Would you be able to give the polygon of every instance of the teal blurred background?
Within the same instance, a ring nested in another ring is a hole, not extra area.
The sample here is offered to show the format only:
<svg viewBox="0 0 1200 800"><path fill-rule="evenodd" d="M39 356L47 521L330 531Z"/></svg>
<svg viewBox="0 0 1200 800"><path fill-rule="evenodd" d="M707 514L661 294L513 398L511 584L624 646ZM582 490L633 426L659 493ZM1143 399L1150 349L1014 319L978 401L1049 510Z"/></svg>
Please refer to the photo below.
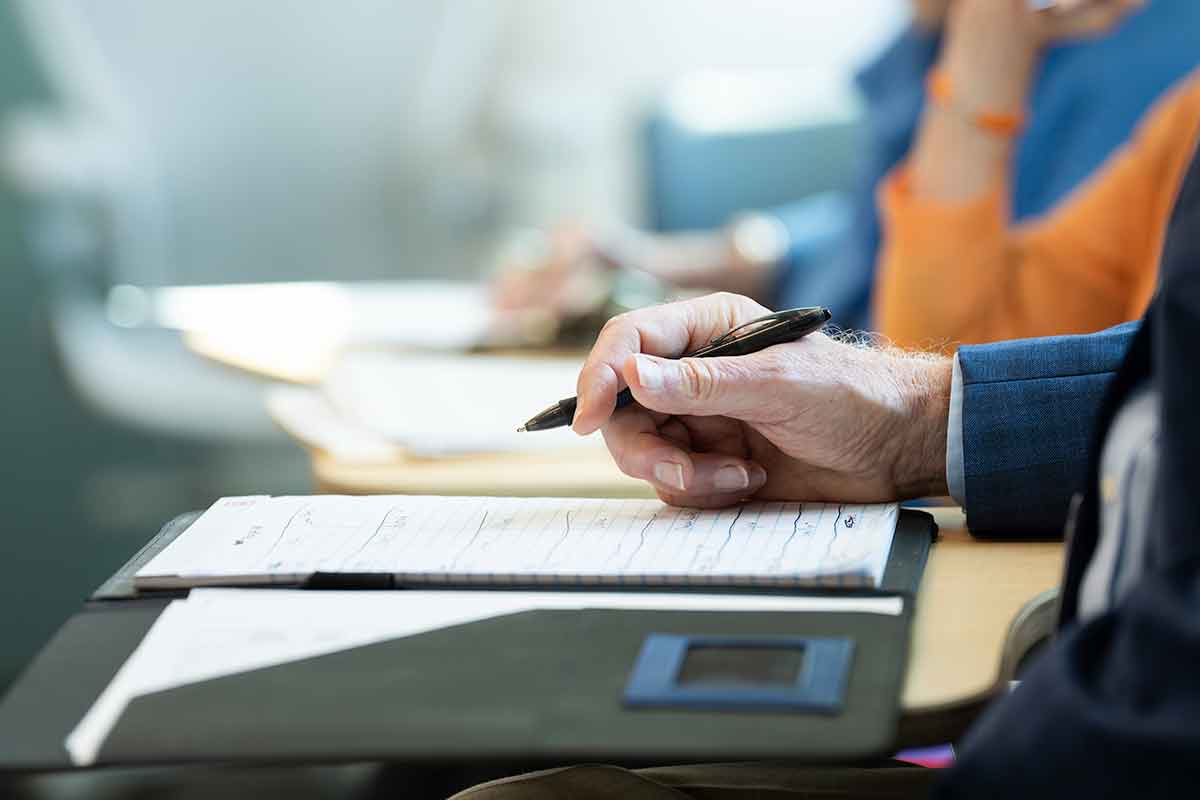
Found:
<svg viewBox="0 0 1200 800"><path fill-rule="evenodd" d="M123 550L136 541L137 534L95 530L84 502L84 486L97 463L134 458L145 462L148 443L129 433L96 422L72 400L55 368L45 325L45 293L23 241L19 200L6 184L0 184L0 372L3 376L0 405L0 492L3 498L0 537L0 685L7 684L34 646L47 636L59 620L77 606L91 584L97 583L120 561ZM19 34L10 4L0 4L0 109L47 100L48 90ZM154 459L171 457L151 447Z"/></svg>
<svg viewBox="0 0 1200 800"><path fill-rule="evenodd" d="M178 333L135 321L143 287L258 281L480 277L514 231L577 218L675 230L715 224L737 210L841 192L849 182L858 109L851 75L906 20L903 0L862 0L867 10L849 16L820 2L704 0L443 0L428 4L383 0L298 4L285 0L158 3L147 0L6 0L0 3L0 659L0 691L70 612L169 518L225 495L311 492L307 456L272 425L261 403L265 381L206 362L186 350Z"/></svg>
<svg viewBox="0 0 1200 800"><path fill-rule="evenodd" d="M49 325L55 300L65 289L34 262L27 224L34 211L7 182L0 181L0 652L0 690L11 681L34 651L95 587L147 540L164 520L184 510L204 506L221 494L253 491L260 483L270 491L306 491L310 487L301 450L283 440L273 445L251 447L249 457L187 438L147 434L104 418L78 400L63 371ZM0 3L0 111L51 102L49 83L36 67L10 3Z"/></svg>

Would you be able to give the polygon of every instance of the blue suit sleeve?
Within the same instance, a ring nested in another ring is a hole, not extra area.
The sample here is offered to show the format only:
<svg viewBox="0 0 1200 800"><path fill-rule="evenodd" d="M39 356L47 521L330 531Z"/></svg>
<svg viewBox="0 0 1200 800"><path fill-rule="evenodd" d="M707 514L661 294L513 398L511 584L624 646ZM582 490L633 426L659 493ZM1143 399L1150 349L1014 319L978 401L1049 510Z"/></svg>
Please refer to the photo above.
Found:
<svg viewBox="0 0 1200 800"><path fill-rule="evenodd" d="M1083 483L1097 412L1140 323L1130 323L1095 334L1023 340L960 348L958 355L962 376L962 422L965 505L969 529L978 536L1058 536L1062 533L1070 497Z"/></svg>
<svg viewBox="0 0 1200 800"><path fill-rule="evenodd" d="M910 27L895 39L878 58L858 75L857 83L865 102L861 149L863 156L847 209L845 227L834 248L812 246L811 220L793 207L774 210L792 234L793 247L779 276L771 299L776 308L823 305L833 309L836 323L844 327L868 328L871 290L881 233L875 198L876 188L885 175L908 154L924 102L924 76L936 58L941 43L938 37Z"/></svg>

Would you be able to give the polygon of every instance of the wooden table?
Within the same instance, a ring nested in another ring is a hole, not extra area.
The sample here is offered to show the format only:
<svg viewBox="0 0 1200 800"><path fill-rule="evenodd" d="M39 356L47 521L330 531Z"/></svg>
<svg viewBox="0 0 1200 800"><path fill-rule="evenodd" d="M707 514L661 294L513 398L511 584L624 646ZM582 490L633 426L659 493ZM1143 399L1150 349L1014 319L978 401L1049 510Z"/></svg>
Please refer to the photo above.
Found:
<svg viewBox="0 0 1200 800"><path fill-rule="evenodd" d="M937 518L941 536L931 551L918 597L912 647L902 703L905 710L900 737L907 747L956 740L989 701L1006 690L1009 676L1002 672L1002 661L1019 657L1030 632L1014 624L1031 621L1044 632L1052 599L1045 594L1060 584L1064 550L1062 542L989 541L974 539L964 527L965 520L959 508L926 509Z"/></svg>
<svg viewBox="0 0 1200 800"><path fill-rule="evenodd" d="M1060 542L985 541L974 539L962 526L961 510L955 508L933 509L942 533L931 554L919 594L913 648L904 700L906 708L928 708L990 692L994 688L1006 633L1020 609L1040 594L1057 586L1061 577L1063 547Z"/></svg>
<svg viewBox="0 0 1200 800"><path fill-rule="evenodd" d="M319 492L343 494L416 494L573 497L655 497L648 484L624 475L617 469L596 435L596 447L552 453L492 454L445 458L403 458L392 463L346 463L318 450L310 450L314 481Z"/></svg>

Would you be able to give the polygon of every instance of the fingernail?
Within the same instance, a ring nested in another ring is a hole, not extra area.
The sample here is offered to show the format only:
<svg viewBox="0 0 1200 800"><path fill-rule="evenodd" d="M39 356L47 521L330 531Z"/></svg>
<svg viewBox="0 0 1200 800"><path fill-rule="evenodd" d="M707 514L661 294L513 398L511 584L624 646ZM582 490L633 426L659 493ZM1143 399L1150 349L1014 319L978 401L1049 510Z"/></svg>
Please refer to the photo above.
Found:
<svg viewBox="0 0 1200 800"><path fill-rule="evenodd" d="M718 469L714 476L714 485L718 490L729 491L735 491L744 489L748 487L750 478L746 469L740 465L730 465Z"/></svg>
<svg viewBox="0 0 1200 800"><path fill-rule="evenodd" d="M654 477L660 482L682 491L685 490L683 469L681 465L673 462L660 462L654 466Z"/></svg>
<svg viewBox="0 0 1200 800"><path fill-rule="evenodd" d="M765 469L759 465L753 464L750 470L750 484L756 490L762 487L766 482L768 477Z"/></svg>
<svg viewBox="0 0 1200 800"><path fill-rule="evenodd" d="M664 380L661 366L652 359L639 355L634 358L639 383L645 388L651 390L657 390L662 387Z"/></svg>

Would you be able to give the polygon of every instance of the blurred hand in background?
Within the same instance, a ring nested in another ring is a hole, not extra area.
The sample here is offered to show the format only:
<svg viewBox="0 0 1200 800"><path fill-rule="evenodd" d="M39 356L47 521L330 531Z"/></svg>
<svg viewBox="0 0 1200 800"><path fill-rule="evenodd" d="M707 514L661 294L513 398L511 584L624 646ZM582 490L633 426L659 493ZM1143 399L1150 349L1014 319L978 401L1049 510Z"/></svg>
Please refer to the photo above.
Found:
<svg viewBox="0 0 1200 800"><path fill-rule="evenodd" d="M1144 4L1147 0L1045 0L1043 9L1029 0L991 0L989 4L1007 12L1031 18L1043 43L1104 33L1120 20L1130 9ZM911 0L913 19L920 28L931 31L942 29L952 6L959 0Z"/></svg>
<svg viewBox="0 0 1200 800"><path fill-rule="evenodd" d="M660 235L625 227L602 228L578 223L565 224L548 233L525 238L502 257L492 285L495 309L527 331L551 331L584 319L601 322L616 313L682 293L704 290L732 292L764 301L768 294L776 271L786 253L788 236L783 224L769 214L744 214L718 231Z"/></svg>

